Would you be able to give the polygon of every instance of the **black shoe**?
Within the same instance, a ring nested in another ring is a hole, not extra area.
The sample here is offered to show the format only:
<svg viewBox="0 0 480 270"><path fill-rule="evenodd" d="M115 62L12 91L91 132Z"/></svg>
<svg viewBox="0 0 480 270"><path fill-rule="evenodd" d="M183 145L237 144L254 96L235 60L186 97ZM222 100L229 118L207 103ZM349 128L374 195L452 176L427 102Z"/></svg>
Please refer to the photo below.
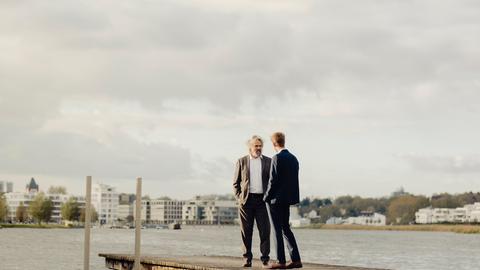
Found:
<svg viewBox="0 0 480 270"><path fill-rule="evenodd" d="M244 264L243 263L243 267L252 267L252 263L251 260L246 260Z"/></svg>
<svg viewBox="0 0 480 270"><path fill-rule="evenodd" d="M293 262L295 261L293 261L289 262L286 266L287 269L300 268L304 267L303 266L301 261L300 260L298 261Z"/></svg>

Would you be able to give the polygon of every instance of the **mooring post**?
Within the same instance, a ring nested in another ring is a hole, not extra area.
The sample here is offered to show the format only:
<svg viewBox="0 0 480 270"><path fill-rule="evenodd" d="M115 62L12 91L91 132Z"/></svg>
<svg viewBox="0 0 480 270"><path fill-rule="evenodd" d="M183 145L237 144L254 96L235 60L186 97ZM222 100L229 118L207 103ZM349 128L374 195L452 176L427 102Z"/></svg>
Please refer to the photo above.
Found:
<svg viewBox="0 0 480 270"><path fill-rule="evenodd" d="M86 180L86 190L85 207L85 211L84 232L85 232L84 239L84 270L89 270L90 268L90 237L91 215L91 187L92 177L87 175Z"/></svg>
<svg viewBox="0 0 480 270"><path fill-rule="evenodd" d="M141 217L142 195L142 178L138 176L136 183L137 181L136 192L136 201L135 222L135 257L134 270L141 270L140 256L141 236Z"/></svg>

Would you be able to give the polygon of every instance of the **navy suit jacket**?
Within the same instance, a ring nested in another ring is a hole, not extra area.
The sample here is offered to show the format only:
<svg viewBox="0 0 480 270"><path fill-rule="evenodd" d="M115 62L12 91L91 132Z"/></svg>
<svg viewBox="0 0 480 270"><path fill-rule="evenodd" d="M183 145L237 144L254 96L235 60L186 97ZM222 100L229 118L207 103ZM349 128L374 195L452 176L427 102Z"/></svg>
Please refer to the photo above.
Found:
<svg viewBox="0 0 480 270"><path fill-rule="evenodd" d="M287 150L285 149L273 156L271 162L270 175L268 185L264 197L264 201L270 204L285 205L293 205L299 203L299 180L298 176L299 168L299 164L297 158Z"/></svg>

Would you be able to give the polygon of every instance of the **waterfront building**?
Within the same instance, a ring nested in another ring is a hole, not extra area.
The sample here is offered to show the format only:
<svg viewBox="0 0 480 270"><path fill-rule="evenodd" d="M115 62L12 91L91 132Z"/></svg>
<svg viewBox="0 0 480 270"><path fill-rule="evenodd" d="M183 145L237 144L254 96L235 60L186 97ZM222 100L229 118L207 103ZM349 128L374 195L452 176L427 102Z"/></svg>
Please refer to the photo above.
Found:
<svg viewBox="0 0 480 270"><path fill-rule="evenodd" d="M92 186L92 204L96 211L98 215L98 220L101 225L107 224L112 225L116 222L118 217L119 195L114 187L104 184L99 184L97 183Z"/></svg>
<svg viewBox="0 0 480 270"><path fill-rule="evenodd" d="M302 218L299 213L299 208L296 206L290 206L290 213L289 222L292 227L301 227L310 225L310 219L306 218Z"/></svg>
<svg viewBox="0 0 480 270"><path fill-rule="evenodd" d="M458 207L460 208L452 209L449 213L449 219L448 217L449 222L458 223L463 223L468 222L467 219L467 209L464 207Z"/></svg>
<svg viewBox="0 0 480 270"><path fill-rule="evenodd" d="M238 203L234 200L207 199L198 196L193 199L185 203L182 208L182 219L184 223L189 224L233 224L235 220L238 216Z"/></svg>
<svg viewBox="0 0 480 270"><path fill-rule="evenodd" d="M174 200L168 199L151 199L150 202L150 217L151 223L160 224L169 224L182 221L182 211L185 201Z"/></svg>
<svg viewBox="0 0 480 270"><path fill-rule="evenodd" d="M31 203L39 193L39 187L33 178L32 178L26 188L25 192L11 192L5 194L8 206L8 220L15 222L16 220L16 215L17 209L21 204L28 210ZM57 223L61 224L62 220L61 211L62 204L68 201L71 196L64 194L50 194L46 193L45 197L51 199L53 207L50 222ZM85 201L84 197L73 197L76 198L80 208L83 208L85 205Z"/></svg>
<svg viewBox="0 0 480 270"><path fill-rule="evenodd" d="M121 193L119 196L119 203L120 205L133 204L136 198L136 196L135 194L131 194Z"/></svg>
<svg viewBox="0 0 480 270"><path fill-rule="evenodd" d="M196 222L196 221L200 221L204 219L203 215L203 211L204 205L197 200L192 200L185 203L182 208L182 220L186 223L188 224L192 223L192 224Z"/></svg>
<svg viewBox="0 0 480 270"><path fill-rule="evenodd" d="M475 202L477 203L466 205L464 207L466 210L466 221L472 223L480 223L480 202Z"/></svg>
<svg viewBox="0 0 480 270"><path fill-rule="evenodd" d="M182 218L182 208L185 203L184 201L174 200L167 198L160 198L156 199L144 198L141 203L141 217L142 223L149 224L169 224L177 222L181 222ZM135 200L132 205L133 207L133 216L135 216Z"/></svg>
<svg viewBox="0 0 480 270"><path fill-rule="evenodd" d="M13 192L13 182L7 181L0 181L0 194L3 193L9 193Z"/></svg>
<svg viewBox="0 0 480 270"><path fill-rule="evenodd" d="M128 217L133 218L134 216L134 209L133 211L134 206L133 203L129 203L131 204L119 204L118 208L117 215L118 220L126 221L130 218Z"/></svg>
<svg viewBox="0 0 480 270"><path fill-rule="evenodd" d="M307 215L308 218L313 219L317 218L319 217L317 211L315 210L311 210Z"/></svg>
<svg viewBox="0 0 480 270"><path fill-rule="evenodd" d="M427 208L420 209L416 212L415 217L415 222L418 224L429 224L433 223L432 220L433 215L432 212L432 208L431 207Z"/></svg>
<svg viewBox="0 0 480 270"><path fill-rule="evenodd" d="M343 224L357 225L376 226L385 226L386 224L386 216L378 213L368 212L362 212L361 216L355 217L350 217L345 220Z"/></svg>
<svg viewBox="0 0 480 270"><path fill-rule="evenodd" d="M142 199L141 204L141 213L140 215L142 223L150 223L150 199ZM133 203L133 215L135 218L136 212L136 199Z"/></svg>
<svg viewBox="0 0 480 270"><path fill-rule="evenodd" d="M465 207L451 208L433 208L429 207L418 210L415 215L415 222L418 224L426 224L449 223L475 223L480 222L480 202L475 203L463 206Z"/></svg>
<svg viewBox="0 0 480 270"><path fill-rule="evenodd" d="M330 217L326 222L326 224L333 225L343 224L344 220L343 218L339 217Z"/></svg>
<svg viewBox="0 0 480 270"><path fill-rule="evenodd" d="M426 208L420 209L416 212L415 217L416 217L415 222L419 224L428 224L445 223L454 222L454 210L456 210L456 218L464 220L466 216L461 216L460 213L464 212L462 208L453 209L445 208L433 208L430 207Z"/></svg>
<svg viewBox="0 0 480 270"><path fill-rule="evenodd" d="M8 207L8 214L7 219L13 222L17 221L16 220L16 215L17 209L22 203L26 208L28 213L28 208L30 204L33 200L36 195L36 194L32 193L20 192L14 192L5 194L5 195Z"/></svg>

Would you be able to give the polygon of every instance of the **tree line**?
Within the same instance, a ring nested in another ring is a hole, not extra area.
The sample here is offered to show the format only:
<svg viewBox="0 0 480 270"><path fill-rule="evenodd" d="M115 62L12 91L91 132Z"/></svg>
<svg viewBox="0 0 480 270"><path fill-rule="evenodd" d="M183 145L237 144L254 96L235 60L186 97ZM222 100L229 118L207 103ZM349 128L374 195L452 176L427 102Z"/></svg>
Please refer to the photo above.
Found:
<svg viewBox="0 0 480 270"><path fill-rule="evenodd" d="M415 222L415 214L419 209L431 206L434 208L453 208L462 207L467 204L472 204L476 202L480 202L480 192L475 193L471 192L456 194L443 193L434 195L430 197L402 192L394 193L391 197L375 198L363 198L359 196L342 196L338 197L334 200L328 199L315 199L305 198L300 203L300 214L306 214L313 210L317 212L320 217L316 222L325 223L330 217L340 217L344 218L360 216L364 212L374 212L382 214L387 217L387 224L410 224Z"/></svg>

